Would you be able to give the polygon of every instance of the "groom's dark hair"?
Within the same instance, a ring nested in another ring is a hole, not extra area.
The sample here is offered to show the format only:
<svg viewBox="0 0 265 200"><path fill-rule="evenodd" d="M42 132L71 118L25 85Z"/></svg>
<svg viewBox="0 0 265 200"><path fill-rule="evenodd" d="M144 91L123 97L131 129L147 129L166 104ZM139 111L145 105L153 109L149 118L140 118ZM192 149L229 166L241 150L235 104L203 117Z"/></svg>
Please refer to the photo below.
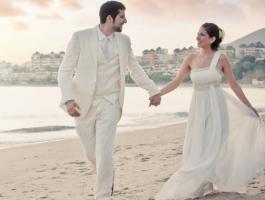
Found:
<svg viewBox="0 0 265 200"><path fill-rule="evenodd" d="M100 23L103 24L106 22L106 19L109 14L113 19L114 21L116 17L119 14L120 10L125 10L126 8L121 2L113 1L109 1L105 2L105 3L101 5L99 13L100 19Z"/></svg>

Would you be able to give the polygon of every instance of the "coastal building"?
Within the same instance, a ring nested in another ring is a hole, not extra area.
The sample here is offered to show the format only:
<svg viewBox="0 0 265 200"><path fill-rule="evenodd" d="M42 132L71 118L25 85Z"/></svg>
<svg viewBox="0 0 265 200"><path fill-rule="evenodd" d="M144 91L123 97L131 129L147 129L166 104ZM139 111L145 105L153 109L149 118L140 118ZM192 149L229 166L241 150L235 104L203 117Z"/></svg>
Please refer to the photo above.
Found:
<svg viewBox="0 0 265 200"><path fill-rule="evenodd" d="M156 52L157 58L157 63L160 64L164 64L168 63L169 59L168 49L163 49L160 47L158 47L155 52Z"/></svg>
<svg viewBox="0 0 265 200"><path fill-rule="evenodd" d="M246 56L254 56L256 58L260 58L258 59L265 58L265 48L264 44L260 42L255 42L257 43L251 43L247 45L248 44L241 44L236 50L236 56L240 58L242 58Z"/></svg>
<svg viewBox="0 0 265 200"><path fill-rule="evenodd" d="M221 47L220 49L221 53L225 54L230 60L234 60L236 57L236 50L233 46L229 45L225 47Z"/></svg>
<svg viewBox="0 0 265 200"><path fill-rule="evenodd" d="M1 81L6 80L12 79L11 78L11 76L10 76L12 72L12 64L8 62L4 61L1 61L0 64L0 77Z"/></svg>
<svg viewBox="0 0 265 200"><path fill-rule="evenodd" d="M174 49L174 51L173 51L175 59L174 59L177 66L180 66L183 60L188 54L198 52L199 49L197 48L193 48L195 47L191 46L188 48L185 47L181 49L179 48Z"/></svg>
<svg viewBox="0 0 265 200"><path fill-rule="evenodd" d="M145 65L153 66L157 63L158 59L158 55L157 55L155 50L153 49L149 50L145 50L143 51L142 60L142 64Z"/></svg>
<svg viewBox="0 0 265 200"><path fill-rule="evenodd" d="M61 52L57 53L52 52L49 54L42 54L38 52L35 52L32 56L31 58L32 66L35 69L41 69L48 67L54 68L58 68L62 61L63 57L65 54L65 52Z"/></svg>

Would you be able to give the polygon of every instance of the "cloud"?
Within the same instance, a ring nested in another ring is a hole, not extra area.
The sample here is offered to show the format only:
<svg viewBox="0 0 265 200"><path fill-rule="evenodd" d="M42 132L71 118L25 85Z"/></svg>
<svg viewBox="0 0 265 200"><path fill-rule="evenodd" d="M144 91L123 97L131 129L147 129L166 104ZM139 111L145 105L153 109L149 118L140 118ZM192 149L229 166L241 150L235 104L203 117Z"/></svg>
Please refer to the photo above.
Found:
<svg viewBox="0 0 265 200"><path fill-rule="evenodd" d="M52 13L50 14L46 15L48 14L39 14L36 16L38 19L51 20L60 20L64 19L62 16L56 13Z"/></svg>
<svg viewBox="0 0 265 200"><path fill-rule="evenodd" d="M221 3L215 0L163 0L163 2L160 0L147 0L143 1L139 0L131 0L127 2L127 8L132 10L138 13L142 13L144 16L148 15L152 18L155 18L161 20L168 20L166 19L188 21L192 20L199 21L203 20L220 19L227 19L234 20L240 18L244 18L244 13L240 7L235 4L225 3Z"/></svg>
<svg viewBox="0 0 265 200"><path fill-rule="evenodd" d="M79 1L73 0L60 0L60 4L64 7L71 9L79 10L83 8L82 7L78 2Z"/></svg>
<svg viewBox="0 0 265 200"><path fill-rule="evenodd" d="M254 15L255 16L259 15L260 16L264 18L265 2L264 0L243 0L243 8L245 13L250 16Z"/></svg>
<svg viewBox="0 0 265 200"><path fill-rule="evenodd" d="M46 8L50 6L49 5L55 1L52 0L23 0L26 1L31 2L33 4L37 6L42 8Z"/></svg>
<svg viewBox="0 0 265 200"><path fill-rule="evenodd" d="M0 17L7 17L20 16L24 16L25 14L25 12L18 7L15 6L11 1L7 0L2 1L2 0L0 2Z"/></svg>
<svg viewBox="0 0 265 200"><path fill-rule="evenodd" d="M35 5L41 8L46 8L50 7L54 5L56 5L56 3L58 3L63 7L70 9L74 9L77 10L82 9L82 7L78 2L77 0L22 0L26 2L30 2L30 3Z"/></svg>
<svg viewBox="0 0 265 200"><path fill-rule="evenodd" d="M12 25L15 30L25 30L29 29L28 25L25 23L21 21L14 21L13 20Z"/></svg>

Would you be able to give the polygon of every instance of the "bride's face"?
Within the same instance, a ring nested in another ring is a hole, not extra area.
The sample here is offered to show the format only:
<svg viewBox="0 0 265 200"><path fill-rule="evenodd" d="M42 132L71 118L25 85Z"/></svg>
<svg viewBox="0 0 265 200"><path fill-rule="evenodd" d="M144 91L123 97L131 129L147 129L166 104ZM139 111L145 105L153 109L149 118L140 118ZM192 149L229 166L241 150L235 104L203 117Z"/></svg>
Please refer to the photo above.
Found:
<svg viewBox="0 0 265 200"><path fill-rule="evenodd" d="M197 41L197 45L198 47L203 48L210 47L211 43L213 42L213 38L211 38L203 27L200 27L200 28L197 35L196 39Z"/></svg>

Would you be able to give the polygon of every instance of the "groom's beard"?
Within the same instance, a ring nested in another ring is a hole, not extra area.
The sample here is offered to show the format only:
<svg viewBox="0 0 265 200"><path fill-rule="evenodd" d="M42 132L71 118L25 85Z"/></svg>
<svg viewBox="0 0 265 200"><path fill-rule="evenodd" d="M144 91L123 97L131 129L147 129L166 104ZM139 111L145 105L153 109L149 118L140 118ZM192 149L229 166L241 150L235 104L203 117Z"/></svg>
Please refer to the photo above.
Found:
<svg viewBox="0 0 265 200"><path fill-rule="evenodd" d="M113 31L116 32L122 32L122 25L119 27L113 27Z"/></svg>

